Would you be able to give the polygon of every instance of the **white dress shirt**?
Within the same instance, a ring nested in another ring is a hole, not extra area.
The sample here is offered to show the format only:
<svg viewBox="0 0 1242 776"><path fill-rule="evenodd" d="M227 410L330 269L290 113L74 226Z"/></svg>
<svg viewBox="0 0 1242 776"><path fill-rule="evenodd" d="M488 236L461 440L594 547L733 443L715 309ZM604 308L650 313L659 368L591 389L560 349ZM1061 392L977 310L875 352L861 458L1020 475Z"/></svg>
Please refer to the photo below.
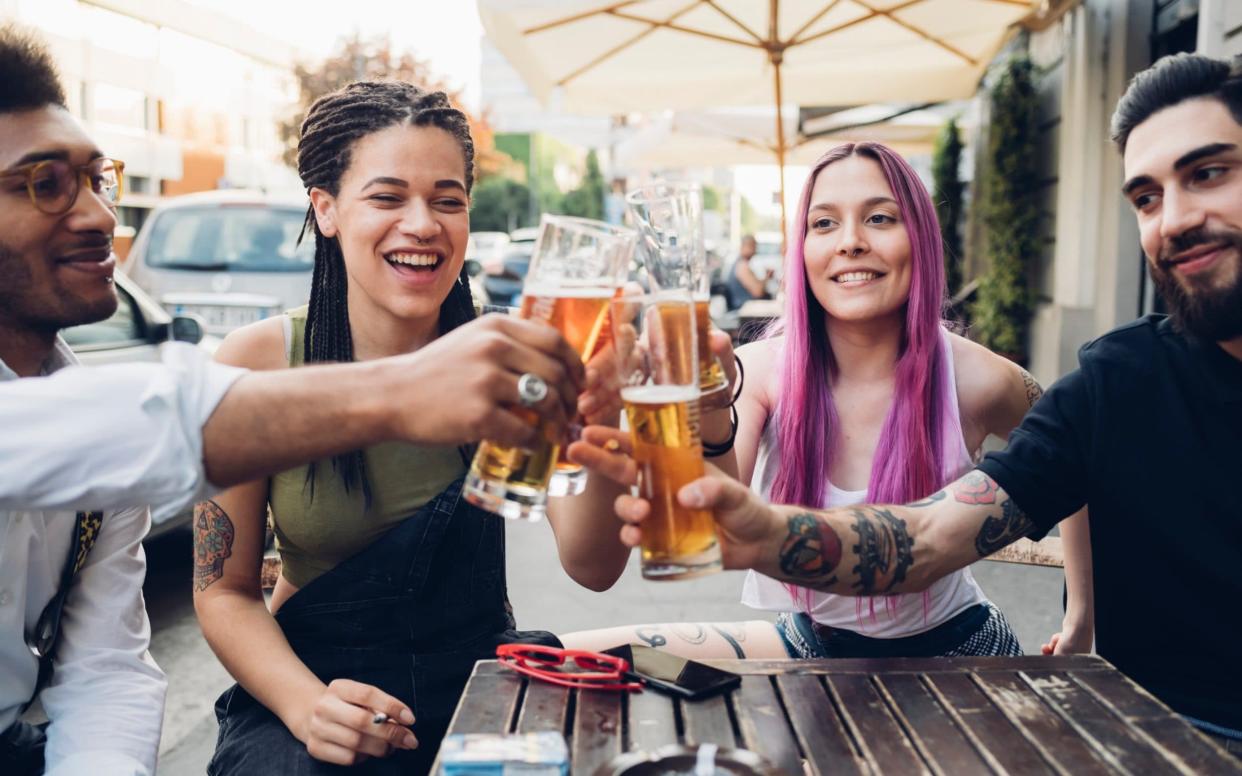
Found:
<svg viewBox="0 0 1242 776"><path fill-rule="evenodd" d="M46 752L46 774L107 776L153 775L163 715L166 680L147 652L151 633L141 594L146 562L141 542L151 523L146 503L160 503L178 511L202 493L205 486L201 457L201 426L241 371L213 364L189 347L167 347L162 364L130 364L92 368L76 367L71 353L61 340L43 371L53 376L20 379L0 361L0 731L10 726L34 690L38 664L23 640L57 590L72 539L75 511L22 511L108 509L96 543L66 599L52 682L40 695L50 722Z"/></svg>

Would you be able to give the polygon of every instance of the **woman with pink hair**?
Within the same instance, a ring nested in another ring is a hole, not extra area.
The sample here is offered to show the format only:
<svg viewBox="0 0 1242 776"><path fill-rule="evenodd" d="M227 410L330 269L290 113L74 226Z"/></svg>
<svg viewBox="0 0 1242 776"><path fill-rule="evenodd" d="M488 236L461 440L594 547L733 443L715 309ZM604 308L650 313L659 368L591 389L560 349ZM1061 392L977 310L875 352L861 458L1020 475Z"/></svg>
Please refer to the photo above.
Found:
<svg viewBox="0 0 1242 776"><path fill-rule="evenodd" d="M976 453L989 433L1005 438L1041 393L1036 381L1019 366L945 329L941 317L945 295L942 244L932 201L913 169L889 147L867 142L834 147L814 165L803 188L786 255L786 314L765 338L737 350L747 378L736 406L739 419L733 453L710 460L773 502L821 507L866 503L905 503L929 496L970 469ZM769 622L642 625L566 635L565 646L596 648L639 640L689 656L800 657L1014 655L1022 652L1008 623L965 568L939 581L923 594L862 598L832 595L786 585L752 571L746 577L741 600L756 609L780 612L775 630ZM610 464L600 447L582 444L570 451L584 463L606 472ZM706 435L721 422L705 415L703 425L707 447L718 441ZM1082 633L1065 633L1066 645L1082 641ZM600 440L606 432L593 429L589 439Z"/></svg>

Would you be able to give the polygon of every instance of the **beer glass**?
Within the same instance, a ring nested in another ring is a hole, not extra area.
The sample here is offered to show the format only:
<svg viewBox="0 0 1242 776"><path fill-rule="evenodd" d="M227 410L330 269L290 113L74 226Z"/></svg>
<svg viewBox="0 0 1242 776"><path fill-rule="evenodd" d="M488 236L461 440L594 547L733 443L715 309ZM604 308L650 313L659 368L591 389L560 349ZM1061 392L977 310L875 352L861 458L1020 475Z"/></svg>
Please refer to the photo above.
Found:
<svg viewBox="0 0 1242 776"><path fill-rule="evenodd" d="M727 378L720 361L712 354L709 343L711 321L709 308L711 279L706 265L702 221L702 193L699 185L691 183L661 183L633 190L627 197L627 203L640 234L641 251L648 274L655 288L660 290L687 289L692 295L695 303L697 344L703 405L709 409L729 405Z"/></svg>
<svg viewBox="0 0 1242 776"><path fill-rule="evenodd" d="M677 490L704 475L699 409L700 373L697 346L695 304L688 292L681 290L622 296L612 303L614 350L622 385L621 393L639 474L639 493L651 503L651 513L642 524L641 560L643 577L656 580L682 579L721 570L721 555L711 511L685 508L676 500Z"/></svg>
<svg viewBox="0 0 1242 776"><path fill-rule="evenodd" d="M609 303L620 293L637 238L633 230L586 219L544 215L524 283L520 317L554 326L585 361L610 341L608 325ZM538 440L531 448L509 447L483 441L476 453L462 491L466 499L477 506L507 518L537 520L545 516L550 483L556 471L565 431L530 409L518 407L514 411L538 429ZM564 462L561 474L571 481L553 494L581 492L587 472Z"/></svg>

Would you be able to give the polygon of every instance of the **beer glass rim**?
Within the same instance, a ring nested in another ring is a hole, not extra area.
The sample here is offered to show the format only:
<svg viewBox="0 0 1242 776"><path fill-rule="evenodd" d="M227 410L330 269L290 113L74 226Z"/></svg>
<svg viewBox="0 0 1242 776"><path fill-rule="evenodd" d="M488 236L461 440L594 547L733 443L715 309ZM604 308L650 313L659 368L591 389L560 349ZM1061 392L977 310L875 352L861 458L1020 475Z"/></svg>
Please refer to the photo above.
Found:
<svg viewBox="0 0 1242 776"><path fill-rule="evenodd" d="M636 205L648 202L674 198L683 193L698 193L701 197L702 185L697 182L679 182L655 182L643 185L629 191L626 195L627 204Z"/></svg>
<svg viewBox="0 0 1242 776"><path fill-rule="evenodd" d="M624 304L639 304L646 305L654 302L665 301L683 302L691 305L697 303L690 289L680 288L671 288L648 291L623 293L611 300L612 305Z"/></svg>
<svg viewBox="0 0 1242 776"><path fill-rule="evenodd" d="M569 225L585 232L594 232L599 235L611 238L637 239L638 235L637 230L625 226L612 224L594 219L572 216L544 213L541 217L541 229L544 224L559 225Z"/></svg>

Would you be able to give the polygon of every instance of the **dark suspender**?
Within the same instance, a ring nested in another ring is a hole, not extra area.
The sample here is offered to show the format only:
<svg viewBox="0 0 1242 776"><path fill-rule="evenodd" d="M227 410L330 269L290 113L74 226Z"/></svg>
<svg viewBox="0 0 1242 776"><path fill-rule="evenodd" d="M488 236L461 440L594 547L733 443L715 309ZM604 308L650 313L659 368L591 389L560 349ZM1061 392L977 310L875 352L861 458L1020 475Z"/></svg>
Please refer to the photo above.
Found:
<svg viewBox="0 0 1242 776"><path fill-rule="evenodd" d="M84 563L97 538L102 522L103 512L77 512L73 537L62 573L58 590L43 610L33 630L25 636L27 645L39 661L38 675L34 692L25 706L28 707L50 680L53 670L53 658L59 635L64 605L74 578Z"/></svg>

